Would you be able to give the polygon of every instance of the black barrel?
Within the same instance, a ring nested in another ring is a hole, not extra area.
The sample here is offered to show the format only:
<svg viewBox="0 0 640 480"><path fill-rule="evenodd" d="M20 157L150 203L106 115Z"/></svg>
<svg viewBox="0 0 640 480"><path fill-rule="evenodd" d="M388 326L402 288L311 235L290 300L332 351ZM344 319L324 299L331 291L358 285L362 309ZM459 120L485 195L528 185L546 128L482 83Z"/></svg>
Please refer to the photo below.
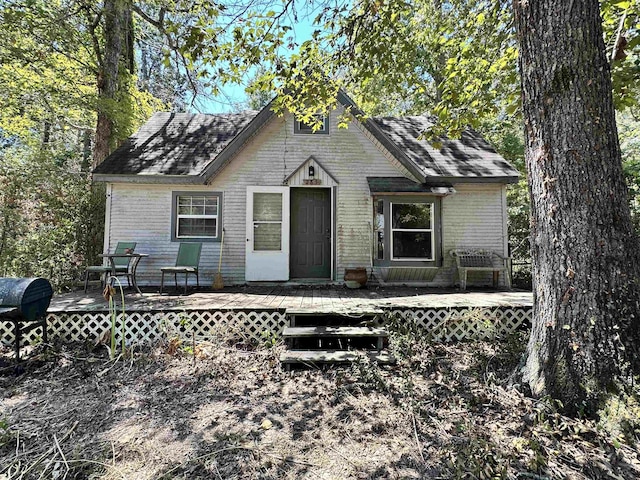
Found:
<svg viewBox="0 0 640 480"><path fill-rule="evenodd" d="M0 278L0 308L4 309L9 308L15 308L17 312L24 320L33 321L43 316L46 312L49 306L53 293L52 286L48 280L41 278Z"/></svg>

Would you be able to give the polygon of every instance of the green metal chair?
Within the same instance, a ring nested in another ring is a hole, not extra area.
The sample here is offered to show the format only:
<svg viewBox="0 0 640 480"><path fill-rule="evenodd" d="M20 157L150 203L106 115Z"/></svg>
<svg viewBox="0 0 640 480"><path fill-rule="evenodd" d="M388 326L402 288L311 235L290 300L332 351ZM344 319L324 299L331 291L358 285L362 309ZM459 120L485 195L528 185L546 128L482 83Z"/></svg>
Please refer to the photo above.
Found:
<svg viewBox="0 0 640 480"><path fill-rule="evenodd" d="M163 292L164 278L165 273L174 273L174 281L176 289L178 288L177 279L177 273L185 273L185 282L184 287L185 295L187 292L187 284L189 274L195 274L198 288L199 288L199 276L198 272L200 257L201 255L202 243L196 242L184 242L179 245L178 257L177 257L175 267L165 267L161 268L161 278L160 295Z"/></svg>
<svg viewBox="0 0 640 480"><path fill-rule="evenodd" d="M105 265L88 266L85 271L84 287L84 291L86 294L88 287L89 275L92 273L96 273L100 274L101 278L105 277L111 273L111 264ZM123 275L127 277L128 286L131 287L131 275L129 268L130 258L114 258L114 262L116 269L116 274ZM131 253L136 249L137 242L118 242L114 253L118 254Z"/></svg>

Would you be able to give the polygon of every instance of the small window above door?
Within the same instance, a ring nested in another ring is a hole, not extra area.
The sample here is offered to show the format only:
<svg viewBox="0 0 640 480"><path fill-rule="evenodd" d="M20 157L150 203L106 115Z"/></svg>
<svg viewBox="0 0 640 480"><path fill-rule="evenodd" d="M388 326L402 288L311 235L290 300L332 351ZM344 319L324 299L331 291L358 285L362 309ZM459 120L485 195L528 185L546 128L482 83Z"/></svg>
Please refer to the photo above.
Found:
<svg viewBox="0 0 640 480"><path fill-rule="evenodd" d="M318 123L316 121L307 123L303 121L297 120L294 121L294 134L329 134L329 120L327 115L318 114L313 117Z"/></svg>

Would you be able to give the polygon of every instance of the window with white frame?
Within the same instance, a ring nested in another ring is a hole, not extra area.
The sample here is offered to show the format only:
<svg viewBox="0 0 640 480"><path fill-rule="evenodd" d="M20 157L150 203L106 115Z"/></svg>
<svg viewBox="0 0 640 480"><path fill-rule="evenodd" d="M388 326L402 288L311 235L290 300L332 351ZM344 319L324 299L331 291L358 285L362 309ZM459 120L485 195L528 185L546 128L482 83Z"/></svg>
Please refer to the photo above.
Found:
<svg viewBox="0 0 640 480"><path fill-rule="evenodd" d="M221 194L204 192L173 192L172 219L172 240L177 241L185 240L218 241L220 234L221 206Z"/></svg>
<svg viewBox="0 0 640 480"><path fill-rule="evenodd" d="M390 235L392 260L408 260L429 261L434 260L434 215L432 203L390 203L391 226Z"/></svg>
<svg viewBox="0 0 640 480"><path fill-rule="evenodd" d="M253 195L253 207L254 251L282 251L282 237L283 207L282 193L255 192Z"/></svg>

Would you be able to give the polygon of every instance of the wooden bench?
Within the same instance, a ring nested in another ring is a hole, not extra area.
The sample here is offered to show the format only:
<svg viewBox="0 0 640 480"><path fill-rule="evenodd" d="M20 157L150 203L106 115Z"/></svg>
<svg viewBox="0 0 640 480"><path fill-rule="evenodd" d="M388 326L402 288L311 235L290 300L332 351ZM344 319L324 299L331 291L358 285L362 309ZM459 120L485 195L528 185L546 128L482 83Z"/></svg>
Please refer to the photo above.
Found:
<svg viewBox="0 0 640 480"><path fill-rule="evenodd" d="M478 250L450 250L450 255L455 258L459 277L461 290L466 290L467 282L467 274L469 271L482 272L493 272L493 284L496 289L498 286L499 273L503 272L505 279L505 283L508 289L511 289L510 263L511 259L498 254L492 251Z"/></svg>

